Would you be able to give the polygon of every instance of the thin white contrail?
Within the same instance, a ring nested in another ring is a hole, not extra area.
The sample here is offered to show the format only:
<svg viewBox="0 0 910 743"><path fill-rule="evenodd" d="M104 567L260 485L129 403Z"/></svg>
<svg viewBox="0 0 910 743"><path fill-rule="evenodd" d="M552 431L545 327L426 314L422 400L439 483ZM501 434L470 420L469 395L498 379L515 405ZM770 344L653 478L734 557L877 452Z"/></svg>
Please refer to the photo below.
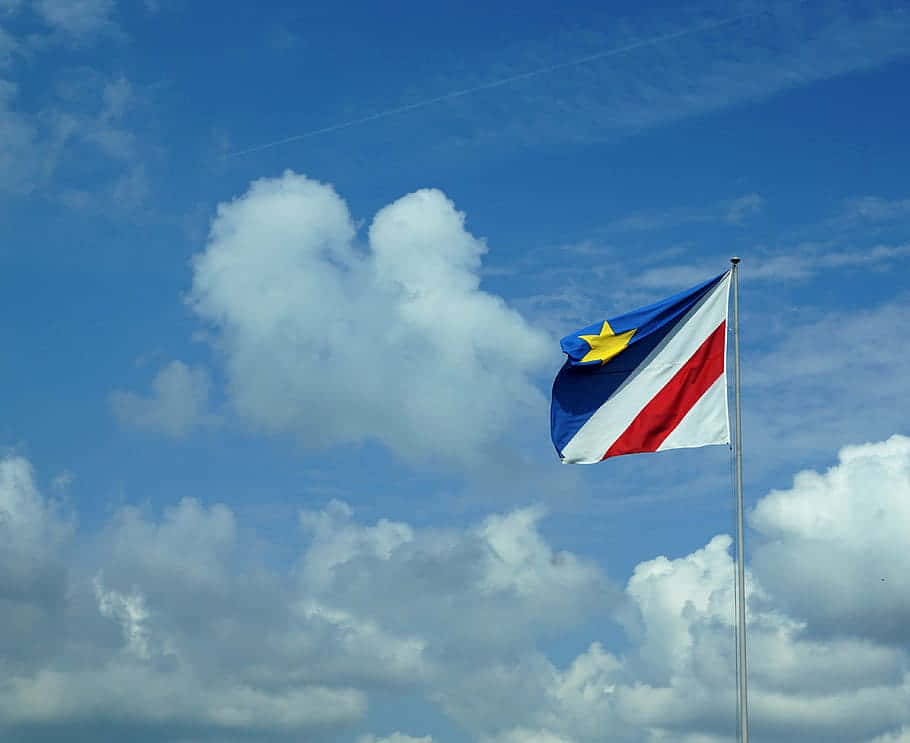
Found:
<svg viewBox="0 0 910 743"><path fill-rule="evenodd" d="M504 86L519 81L571 67L624 54L644 47L651 46L729 25L768 12L765 10L759 10L653 37L564 62L554 64L441 95L374 113L369 115L301 133L227 154L227 159L255 153L282 145L349 128L377 120L423 108L476 93Z"/></svg>

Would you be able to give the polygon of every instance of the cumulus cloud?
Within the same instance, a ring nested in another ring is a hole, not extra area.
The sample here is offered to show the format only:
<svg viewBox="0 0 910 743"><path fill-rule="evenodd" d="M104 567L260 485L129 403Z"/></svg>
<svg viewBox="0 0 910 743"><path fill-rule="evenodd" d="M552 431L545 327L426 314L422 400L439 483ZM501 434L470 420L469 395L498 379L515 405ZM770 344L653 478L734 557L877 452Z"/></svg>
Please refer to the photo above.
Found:
<svg viewBox="0 0 910 743"><path fill-rule="evenodd" d="M899 567L910 516L902 504L910 499L910 440L899 436L883 443L843 449L838 466L825 473L800 472L791 491L773 492L760 501L751 518L759 536L755 560L747 575L751 707L754 736L777 741L837 741L900 740L910 715L910 662L904 642L881 631L881 618L894 616L894 625L902 623L902 583L890 598L854 578L884 563ZM595 643L563 670L543 656L525 656L519 666L490 665L448 689L447 712L464 725L476 724L480 734L505 718L520 724L488 739L495 740L595 741L608 729L612 739L621 741L722 743L735 739L734 572L730 537L721 534L688 555L672 559L662 556L638 564L625 590L636 611L624 617L632 646L620 657ZM472 699L479 694L489 702L489 708ZM510 694L522 700L522 704L509 705ZM818 558L822 553L832 555L827 563ZM510 689L508 695L496 696L500 688Z"/></svg>
<svg viewBox="0 0 910 743"><path fill-rule="evenodd" d="M446 633L435 638L436 652L486 655L493 649L511 648L550 628L569 626L614 605L620 597L596 565L566 552L554 551L537 530L542 511L525 508L505 515L493 515L466 531L436 529L416 532L408 525L380 520L374 527L359 526L348 506L335 502L324 511L302 513L303 526L313 534L298 574L307 593L360 615L369 614L403 634L422 633L429 626L446 626ZM448 616L454 606L463 620L454 624ZM408 605L408 612L400 612L401 605Z"/></svg>
<svg viewBox="0 0 910 743"><path fill-rule="evenodd" d="M729 539L721 538L690 554L674 560L659 558L639 565L627 588L641 611L643 631L638 643L623 657L617 657L595 644L562 671L542 659L535 670L538 689L526 681L517 692L525 702L519 728L492 740L538 739L548 741L597 741L608 729L613 740L653 743L657 741L726 742L735 739L735 692L732 595L733 562L728 552ZM907 723L907 653L866 640L837 639L819 643L805 636L806 624L790 617L775 607L761 606L762 589L751 585L749 641L752 731L758 739L781 741L860 741ZM663 647L664 655L652 652Z"/></svg>
<svg viewBox="0 0 910 743"><path fill-rule="evenodd" d="M893 635L898 624L906 628L903 575L892 594L877 590L883 582L864 580L866 574L888 565L892 573L902 564L903 544L910 517L905 505L910 499L910 438L894 437L885 442L842 449L838 465L825 473L805 471L796 476L792 490L773 492L759 502L750 519L760 538L748 576L750 685L753 731L757 738L780 741L836 741L901 740L909 716L910 666L905 637ZM609 730L616 741L727 741L733 739L734 680L733 605L734 573L730 538L720 534L703 548L676 559L660 557L638 564L625 589L638 609L638 620L627 627L636 644L624 657L616 658L595 644L565 671L553 668L540 676L548 681L523 729L574 740L596 740L596 730ZM595 723L588 730L580 720Z"/></svg>
<svg viewBox="0 0 910 743"><path fill-rule="evenodd" d="M471 526L441 529L388 520L364 523L341 501L301 513L297 560L291 571L278 570L257 551L257 540L228 507L186 498L157 515L132 507L120 509L99 533L72 540L70 528L38 489L28 461L13 457L0 461L0 653L8 670L0 681L0 732L9 740L33 739L36 733L78 723L100 740L113 729L157 741L201 739L355 740L359 743L432 743L434 735L368 735L370 697L407 699L409 707L433 706L473 739L487 743L594 743L605 736L630 743L730 743L735 734L734 571L730 537L720 534L686 555L654 557L637 565L623 590L613 588L598 565L552 546L538 528L544 513L534 508L489 515ZM910 722L910 660L905 639L907 579L897 574L910 521L910 438L896 436L884 442L844 448L830 471L798 473L791 489L768 493L751 513L755 545L747 578L752 729L757 740L839 743L902 743ZM558 664L546 653L547 638L611 616L622 621L629 639L620 652L595 639L570 660ZM897 584L893 594L878 590L886 567Z"/></svg>
<svg viewBox="0 0 910 743"><path fill-rule="evenodd" d="M143 596L135 591L128 596L115 591L105 591L99 575L95 582L95 591L99 611L103 616L115 619L121 624L128 649L142 659L147 660L150 656L144 623L148 617L148 613Z"/></svg>
<svg viewBox="0 0 910 743"><path fill-rule="evenodd" d="M95 671L41 671L33 676L9 678L0 688L0 713L6 725L14 730L51 721L58 725L104 724L135 729L165 727L157 739L168 740L167 726L197 728L226 733L293 733L307 735L325 726L340 725L362 716L366 710L364 696L357 692L313 687L272 692L229 681L200 687L191 674L165 673L113 663Z"/></svg>
<svg viewBox="0 0 910 743"><path fill-rule="evenodd" d="M118 510L102 531L81 544L77 561L66 550L68 533L38 489L27 460L7 458L0 466L0 526L4 531L0 598L16 597L25 615L4 611L3 660L19 659L0 683L0 727L14 739L66 724L150 731L153 740L170 740L177 730L222 736L255 734L269 739L322 740L324 730L349 725L366 717L367 689L430 689L441 685L447 658L483 647L486 653L518 649L522 643L497 640L512 635L531 641L539 627L570 626L569 612L604 613L605 580L595 565L553 550L538 533L539 511L494 516L466 529L437 532L382 520L372 525L355 522L351 508L339 503L301 515L304 541L294 575L268 569L251 546L241 542L236 516L226 506L185 498L156 517L130 506ZM381 740L388 743L432 741L398 734ZM36 621L45 606L56 611L52 624ZM451 625L453 610L463 624L459 632L439 632ZM42 648L41 655L22 655L26 647Z"/></svg>
<svg viewBox="0 0 910 743"><path fill-rule="evenodd" d="M530 377L553 357L547 338L498 297L480 288L480 265L486 244L466 231L465 218L439 190L421 190L380 209L369 228L367 246L357 245L355 223L343 199L329 186L289 171L279 178L256 180L243 196L219 206L205 251L195 257L191 303L200 318L214 326L227 368L230 400L239 414L262 429L294 433L306 444L318 447L377 439L405 458L432 456L442 459L471 457L490 445L514 423L515 412L546 404Z"/></svg>
<svg viewBox="0 0 910 743"><path fill-rule="evenodd" d="M153 739L170 740L176 730L219 731L223 734L293 735L297 741L326 726L343 725L364 717L367 696L326 671L300 671L330 646L329 657L342 665L347 628L325 621L307 621L276 576L233 565L236 534L233 515L226 507L187 500L167 510L160 520L147 519L134 509L122 509L87 551L98 557L64 571L64 556L52 537L61 530L46 500L39 494L27 462L19 458L0 463L0 527L4 532L0 595L4 602L2 654L8 670L0 684L0 719L8 736L28 738L37 731L75 724L103 731L105 727L158 730ZM54 623L38 621L52 608L58 614ZM23 655L23 648L41 647L41 655ZM56 566L49 582L46 565Z"/></svg>
<svg viewBox="0 0 910 743"><path fill-rule="evenodd" d="M904 568L906 561L905 539L910 518L910 437L894 436L884 442L842 448L837 464L824 473L809 471L799 473L788 490L773 491L758 503L751 515L750 523L766 540L756 552L752 563L765 584L775 586L778 600L817 631L832 633L851 632L907 646L910 637L910 576Z"/></svg>
<svg viewBox="0 0 910 743"><path fill-rule="evenodd" d="M63 620L66 573L62 552L70 533L70 526L39 493L30 462L20 457L0 459L0 657L15 668L53 652L54 640Z"/></svg>
<svg viewBox="0 0 910 743"><path fill-rule="evenodd" d="M186 435L198 426L215 423L217 419L209 410L209 400L211 384L208 372L202 367L188 365L180 361L173 361L161 370L153 380L151 393L146 397L132 392L117 390L110 394L110 405L115 416L124 427L154 432L178 438Z"/></svg>

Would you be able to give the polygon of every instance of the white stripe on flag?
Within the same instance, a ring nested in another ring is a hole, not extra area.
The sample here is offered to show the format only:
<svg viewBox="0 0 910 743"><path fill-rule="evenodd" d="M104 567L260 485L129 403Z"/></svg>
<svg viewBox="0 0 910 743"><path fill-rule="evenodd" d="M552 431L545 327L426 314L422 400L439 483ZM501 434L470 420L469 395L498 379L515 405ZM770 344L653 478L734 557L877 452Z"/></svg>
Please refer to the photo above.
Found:
<svg viewBox="0 0 910 743"><path fill-rule="evenodd" d="M716 444L726 444L730 442L726 379L725 374L717 379L658 448L658 451L677 448L690 448Z"/></svg>
<svg viewBox="0 0 910 743"><path fill-rule="evenodd" d="M729 301L730 274L728 273L674 328L604 404L592 415L565 446L562 453L564 463L598 463L610 447L626 429L648 402L658 394L710 335L726 319ZM724 393L727 383L723 375Z"/></svg>

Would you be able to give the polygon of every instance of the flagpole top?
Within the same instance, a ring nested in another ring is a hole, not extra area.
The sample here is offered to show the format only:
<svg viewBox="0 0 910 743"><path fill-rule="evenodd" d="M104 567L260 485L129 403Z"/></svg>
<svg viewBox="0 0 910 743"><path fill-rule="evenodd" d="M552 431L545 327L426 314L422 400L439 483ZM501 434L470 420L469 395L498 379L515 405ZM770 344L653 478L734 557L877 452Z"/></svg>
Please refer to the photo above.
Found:
<svg viewBox="0 0 910 743"><path fill-rule="evenodd" d="M741 259L740 257L736 256L730 258L730 262L734 265L736 265L740 263Z"/></svg>

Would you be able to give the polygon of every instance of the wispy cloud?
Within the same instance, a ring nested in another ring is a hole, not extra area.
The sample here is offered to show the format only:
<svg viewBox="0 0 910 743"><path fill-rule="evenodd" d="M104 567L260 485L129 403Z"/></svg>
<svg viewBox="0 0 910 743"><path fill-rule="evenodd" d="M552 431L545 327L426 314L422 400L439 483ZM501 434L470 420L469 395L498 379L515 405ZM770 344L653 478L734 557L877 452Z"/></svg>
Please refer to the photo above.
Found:
<svg viewBox="0 0 910 743"><path fill-rule="evenodd" d="M138 135L138 112L148 110L149 100L122 74L109 75L102 70L87 66L61 67L47 83L29 73L30 62L51 57L67 40L61 33L76 33L81 47L74 53L81 56L95 35L89 32L108 27L113 4L102 2L65 3L47 2L35 5L33 22L41 22L39 33L18 28L16 33L0 28L0 194L23 195L37 193L75 209L110 212L111 206L127 211L144 202L149 190L144 157L149 148L143 146ZM66 187L57 187L54 182L65 182ZM15 17L26 15L20 8Z"/></svg>
<svg viewBox="0 0 910 743"><path fill-rule="evenodd" d="M488 144L501 148L539 144L618 140L650 128L773 96L780 92L858 70L871 68L910 54L910 11L882 2L866 4L860 11L848 2L829 3L821 10L806 3L778 2L759 8L745 1L732 6L708 3L681 11L665 10L663 17L602 17L601 30L557 31L549 38L519 41L509 46L472 50L472 65L466 71L463 59L450 61L450 70L438 69L421 80L406 81L410 94L398 99L363 99L357 112L345 107L344 117L325 113L325 123L232 153L242 154L319 137L356 127L362 137L381 129L394 117L398 131L407 130L410 144L440 154Z"/></svg>
<svg viewBox="0 0 910 743"><path fill-rule="evenodd" d="M115 7L115 0L34 0L34 10L45 23L57 32L79 39L85 39L100 32L117 30L113 18Z"/></svg>
<svg viewBox="0 0 910 743"><path fill-rule="evenodd" d="M517 83L512 90L455 110L466 117L485 118L477 112L486 110L490 119L477 124L477 137L509 138L516 141L613 139L686 118L774 96L783 91L858 70L871 68L910 54L910 11L884 3L870 3L859 10L845 1L817 9L805 3L774 3L740 22L566 70L545 79ZM586 49L625 45L636 39L682 27L695 14L701 22L721 15L715 6L704 6L683 16L667 17L656 27L647 27L633 20L613 25L621 32L570 35L549 46L578 45ZM541 49L530 44L525 49L506 50L519 58L532 58ZM755 6L741 5L726 10L732 15L748 11Z"/></svg>
<svg viewBox="0 0 910 743"><path fill-rule="evenodd" d="M758 262L754 269L747 274L749 280L794 280L807 279L827 270L856 268L883 269L900 259L910 257L910 243L902 245L877 245L864 249L827 250L813 245L809 245L795 253L775 255Z"/></svg>
<svg viewBox="0 0 910 743"><path fill-rule="evenodd" d="M697 283L725 269L732 254L739 253L743 259L740 280L747 284L771 286L794 286L822 277L850 278L889 271L906 265L910 257L910 200L869 195L839 203L834 217L811 220L774 237L776 242L767 245L743 230L733 244L712 234L736 221L748 210L758 211L766 202L755 194L721 201L706 207L683 205L660 211L630 215L593 231L593 236L568 244L549 246L525 253L520 261L510 263L509 269L538 289L515 303L537 324L556 336L618 310L639 306ZM664 230L695 225L711 227L704 238L709 244L680 243L667 245Z"/></svg>
<svg viewBox="0 0 910 743"><path fill-rule="evenodd" d="M836 248L826 244L806 243L786 252L773 253L760 248L752 255L741 275L742 281L798 281L807 280L825 272L841 269L885 270L897 261L910 257L910 244L890 245L881 244L863 248ZM664 290L676 289L696 283L717 270L726 258L718 254L715 258L705 258L695 262L661 266L644 270L629 279L629 284L643 289Z"/></svg>
<svg viewBox="0 0 910 743"><path fill-rule="evenodd" d="M876 222L886 221L904 217L910 217L910 199L887 199L877 196L865 196L860 198L849 200L845 206L845 216Z"/></svg>
<svg viewBox="0 0 910 743"><path fill-rule="evenodd" d="M751 193L737 198L720 202L704 207L679 208L661 211L642 212L624 217L613 221L604 228L604 232L634 232L657 231L695 223L718 223L732 225L741 225L751 216L759 213L765 204L764 200L759 194Z"/></svg>
<svg viewBox="0 0 910 743"><path fill-rule="evenodd" d="M42 175L44 159L42 149L38 143L39 134L36 122L17 110L18 85L10 81L0 79L0 192L27 193L33 190Z"/></svg>
<svg viewBox="0 0 910 743"><path fill-rule="evenodd" d="M836 312L788 307L761 314L762 321L746 323L753 352L746 355L743 366L743 395L748 414L745 435L754 454L753 472L778 467L797 458L816 457L837 442L870 440L906 429L905 408L898 402L905 396L906 380L898 371L910 364L910 351L905 344L894 341L910 334L910 308L905 297L866 309Z"/></svg>
<svg viewBox="0 0 910 743"><path fill-rule="evenodd" d="M258 145L230 154L234 156L245 155L306 139L343 130L430 107L471 97L477 94L506 87L512 84L530 80L580 66L621 56L640 49L656 46L672 41L723 28L758 15L758 10L726 16L719 19L707 19L698 24L640 38L634 38L623 43L568 60L554 62L541 67L513 73L491 80L390 108L285 137L281 139Z"/></svg>

